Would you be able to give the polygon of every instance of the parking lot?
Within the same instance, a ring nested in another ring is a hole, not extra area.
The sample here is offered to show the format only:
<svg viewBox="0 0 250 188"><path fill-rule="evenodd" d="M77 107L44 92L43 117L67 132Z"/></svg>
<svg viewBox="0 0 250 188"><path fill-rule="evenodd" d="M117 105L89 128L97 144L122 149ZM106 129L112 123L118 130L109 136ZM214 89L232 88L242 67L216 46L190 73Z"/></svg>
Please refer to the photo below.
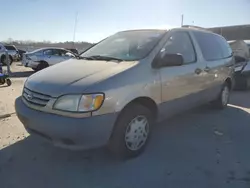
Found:
<svg viewBox="0 0 250 188"><path fill-rule="evenodd" d="M150 144L144 153L140 156L134 159L123 161L117 159L113 157L103 148L87 151L71 151L53 147L48 143L33 136L28 135L14 113L14 99L21 94L22 88L26 78L33 73L30 69L20 66L20 63L14 63L11 68L14 73L12 80L13 84L11 87L0 86L0 116L6 114L10 114L10 117L0 119L0 188L27 188L31 187L42 188L68 187L109 188L138 188L136 187L145 188L160 188L162 187L179 188L183 187L188 188L201 188L205 187L210 188L250 187L250 152L249 148L250 138L250 92L234 92L231 97L230 105L225 111L218 111L211 109L209 105L201 107L177 116L160 123L156 126Z"/></svg>

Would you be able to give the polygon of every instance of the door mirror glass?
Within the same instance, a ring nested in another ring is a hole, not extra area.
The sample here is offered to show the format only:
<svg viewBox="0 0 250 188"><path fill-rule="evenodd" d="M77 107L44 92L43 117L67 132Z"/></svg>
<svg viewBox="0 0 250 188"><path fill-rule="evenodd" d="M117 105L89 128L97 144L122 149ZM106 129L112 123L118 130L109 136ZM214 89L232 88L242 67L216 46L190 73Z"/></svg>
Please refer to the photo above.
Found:
<svg viewBox="0 0 250 188"><path fill-rule="evenodd" d="M159 69L161 67L177 66L179 66L183 65L184 61L183 56L180 54L166 54L162 57L164 58L161 58L158 64Z"/></svg>

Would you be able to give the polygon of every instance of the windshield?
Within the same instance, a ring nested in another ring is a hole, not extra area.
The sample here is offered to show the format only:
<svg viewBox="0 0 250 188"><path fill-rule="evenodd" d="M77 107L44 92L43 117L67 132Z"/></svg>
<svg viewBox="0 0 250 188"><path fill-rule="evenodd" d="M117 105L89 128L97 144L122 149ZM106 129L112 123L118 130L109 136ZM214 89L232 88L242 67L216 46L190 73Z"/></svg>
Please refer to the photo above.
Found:
<svg viewBox="0 0 250 188"><path fill-rule="evenodd" d="M85 52L81 54L81 57L101 56L105 56L120 59L127 61L139 60L147 56L149 53L155 46L162 37L165 32L166 31L160 30L144 30L146 31L140 30L142 31L130 31L120 32L112 36L111 36L97 44Z"/></svg>
<svg viewBox="0 0 250 188"><path fill-rule="evenodd" d="M14 46L7 46L6 44L5 48L8 50L16 50Z"/></svg>

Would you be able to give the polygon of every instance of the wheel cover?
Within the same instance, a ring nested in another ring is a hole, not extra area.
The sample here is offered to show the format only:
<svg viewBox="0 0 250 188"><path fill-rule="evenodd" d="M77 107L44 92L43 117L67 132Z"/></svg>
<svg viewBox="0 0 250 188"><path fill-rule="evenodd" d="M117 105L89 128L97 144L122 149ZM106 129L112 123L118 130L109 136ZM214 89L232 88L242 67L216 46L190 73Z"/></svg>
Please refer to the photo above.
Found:
<svg viewBox="0 0 250 188"><path fill-rule="evenodd" d="M132 120L127 127L125 134L125 139L126 147L130 150L134 151L138 150L145 144L148 137L149 129L149 125L148 121L146 117L142 115L138 116L137 116L133 119Z"/></svg>
<svg viewBox="0 0 250 188"><path fill-rule="evenodd" d="M222 98L221 96L223 106L227 105L227 104L229 100L229 92L230 94L229 89L226 85L223 89L222 94Z"/></svg>

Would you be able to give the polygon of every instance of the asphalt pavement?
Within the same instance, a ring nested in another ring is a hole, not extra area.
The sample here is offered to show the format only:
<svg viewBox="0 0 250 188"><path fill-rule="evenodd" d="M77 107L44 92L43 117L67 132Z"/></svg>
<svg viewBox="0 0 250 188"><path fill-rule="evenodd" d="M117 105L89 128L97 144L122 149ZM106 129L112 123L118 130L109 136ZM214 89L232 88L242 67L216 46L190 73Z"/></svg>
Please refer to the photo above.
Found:
<svg viewBox="0 0 250 188"><path fill-rule="evenodd" d="M150 142L147 148L143 154L136 158L128 160L118 160L108 153L105 148L101 148L87 151L73 151L57 148L44 141L33 136L28 135L15 115L4 119L0 120L0 188L98 188L218 188L250 188L250 112L250 92L234 92L231 97L230 104L228 108L222 111L214 110L208 105L203 106L188 112L181 114L156 125ZM12 112L14 99L16 96L20 95L23 82L17 77L13 81L13 88L0 88L0 104L5 104L2 110ZM8 101L4 100L3 95L8 95ZM10 95L14 89L15 95ZM27 72L31 70L23 70Z"/></svg>

